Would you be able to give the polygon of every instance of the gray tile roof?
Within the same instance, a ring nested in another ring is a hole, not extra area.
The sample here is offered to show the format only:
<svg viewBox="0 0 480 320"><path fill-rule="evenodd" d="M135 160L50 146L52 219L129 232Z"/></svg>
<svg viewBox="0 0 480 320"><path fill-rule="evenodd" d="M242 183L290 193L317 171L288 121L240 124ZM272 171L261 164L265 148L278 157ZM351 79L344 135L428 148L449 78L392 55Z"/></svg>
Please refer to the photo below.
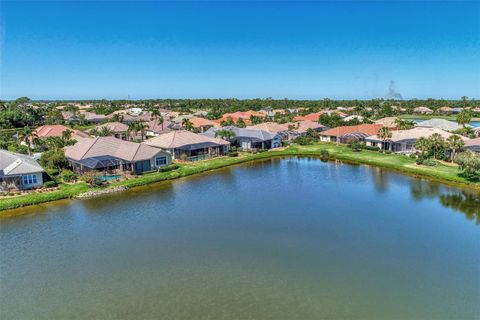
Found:
<svg viewBox="0 0 480 320"><path fill-rule="evenodd" d="M266 141L274 139L278 134L269 132L262 130L254 128L240 128L233 126L224 126L226 127L215 128L211 128L206 131L203 135L211 137L215 137L216 132L223 129L226 130L230 130L234 132L236 138L246 138L255 139L261 141Z"/></svg>
<svg viewBox="0 0 480 320"><path fill-rule="evenodd" d="M7 176L12 176L33 173L44 172L44 170L32 157L25 155L11 152L4 150L0 150L0 177Z"/></svg>
<svg viewBox="0 0 480 320"><path fill-rule="evenodd" d="M423 121L416 124L416 126L421 127L428 127L435 128L447 131L455 131L463 128L462 127L462 126L455 122L446 120L444 119L431 119L429 120Z"/></svg>

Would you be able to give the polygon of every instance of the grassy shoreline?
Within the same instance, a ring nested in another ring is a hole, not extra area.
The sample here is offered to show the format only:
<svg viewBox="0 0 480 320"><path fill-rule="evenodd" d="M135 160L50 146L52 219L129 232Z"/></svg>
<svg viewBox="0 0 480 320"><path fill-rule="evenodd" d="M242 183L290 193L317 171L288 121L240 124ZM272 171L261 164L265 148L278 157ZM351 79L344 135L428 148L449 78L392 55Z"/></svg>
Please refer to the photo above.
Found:
<svg viewBox="0 0 480 320"><path fill-rule="evenodd" d="M418 115L407 114L398 116L399 118L406 119L416 119L427 120L436 118L437 119L443 119L452 121L456 122L456 115ZM475 122L480 121L480 118L476 117L473 117L470 121Z"/></svg>
<svg viewBox="0 0 480 320"><path fill-rule="evenodd" d="M294 145L282 150L276 150L255 154L243 153L238 157L223 157L192 163L180 164L180 168L174 171L149 173L135 178L111 183L107 188L112 188L122 186L132 188L193 175L251 161L280 157L295 156L319 156L321 150L328 150L332 159L355 163L375 166L418 177L426 178L447 184L480 190L480 183L472 183L457 175L458 168L438 163L436 167L417 166L414 160L402 155L390 154L382 154L378 152L364 150L360 152L354 152L345 146L323 143L317 143L313 145L303 146ZM0 200L0 211L12 209L58 200L72 198L84 192L97 190L82 182L77 184L67 185L61 185L59 190L41 193L34 193Z"/></svg>

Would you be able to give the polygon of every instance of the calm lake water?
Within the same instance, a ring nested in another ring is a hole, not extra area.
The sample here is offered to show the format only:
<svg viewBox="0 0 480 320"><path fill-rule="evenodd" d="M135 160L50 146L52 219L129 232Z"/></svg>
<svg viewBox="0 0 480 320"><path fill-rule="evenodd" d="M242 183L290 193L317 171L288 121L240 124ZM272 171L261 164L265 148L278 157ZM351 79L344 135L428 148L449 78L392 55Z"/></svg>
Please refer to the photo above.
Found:
<svg viewBox="0 0 480 320"><path fill-rule="evenodd" d="M449 187L369 167L322 162L316 159L289 158L244 165L193 178L188 178L93 200L66 201L20 210L23 215L0 220L1 252L0 319L368 319L480 319L480 194Z"/></svg>

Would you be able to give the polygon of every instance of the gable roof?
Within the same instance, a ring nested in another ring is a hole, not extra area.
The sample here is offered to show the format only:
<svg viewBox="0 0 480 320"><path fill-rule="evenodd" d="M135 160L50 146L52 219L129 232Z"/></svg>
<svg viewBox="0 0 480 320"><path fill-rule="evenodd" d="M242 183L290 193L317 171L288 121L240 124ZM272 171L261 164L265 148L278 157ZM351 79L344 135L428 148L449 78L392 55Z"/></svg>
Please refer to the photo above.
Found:
<svg viewBox="0 0 480 320"><path fill-rule="evenodd" d="M329 136L333 136L340 137L349 134L360 133L369 136L377 134L380 129L384 126L380 124L360 124L362 125L348 126L341 126L326 130L327 131L320 132L320 135Z"/></svg>
<svg viewBox="0 0 480 320"><path fill-rule="evenodd" d="M44 170L32 157L25 155L7 151L5 150L0 150L0 177L6 176L10 176L26 174L33 173L44 172Z"/></svg>
<svg viewBox="0 0 480 320"><path fill-rule="evenodd" d="M161 151L160 150L150 146L134 142L126 141L112 137L98 137L91 139L83 139L72 146L65 147L65 156L70 159L77 161L95 157L109 156L132 162L143 160L147 160L152 158Z"/></svg>
<svg viewBox="0 0 480 320"><path fill-rule="evenodd" d="M228 145L230 142L220 139L216 138L194 133L189 131L183 130L177 130L162 134L158 136L148 140L142 143L143 144L164 149L170 149L186 147L188 146L205 144L206 145L201 147L207 147L224 145Z"/></svg>

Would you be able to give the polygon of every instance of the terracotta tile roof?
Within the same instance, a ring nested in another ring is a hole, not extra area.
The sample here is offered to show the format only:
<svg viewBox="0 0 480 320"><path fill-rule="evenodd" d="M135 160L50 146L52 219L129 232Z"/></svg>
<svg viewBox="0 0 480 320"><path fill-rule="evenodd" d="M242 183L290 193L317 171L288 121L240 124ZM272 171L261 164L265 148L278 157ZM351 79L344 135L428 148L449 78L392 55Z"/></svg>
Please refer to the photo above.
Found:
<svg viewBox="0 0 480 320"><path fill-rule="evenodd" d="M188 131L182 130L178 130L170 132L158 136L143 142L143 144L165 149L170 149L184 147L189 145L202 144L225 145L231 144L224 140L216 138L209 137Z"/></svg>
<svg viewBox="0 0 480 320"><path fill-rule="evenodd" d="M67 130L73 131L72 132L72 136L75 137L75 136L82 137L88 137L88 134L79 130L72 129L67 127L63 125L45 125L35 129L34 132L39 138L56 137L61 137L63 132Z"/></svg>
<svg viewBox="0 0 480 320"><path fill-rule="evenodd" d="M227 113L222 116L219 120L228 120L228 118L230 118L234 121L237 122L240 118L244 120L250 120L250 117L253 116L261 117L265 117L265 114L258 112L250 110L251 111L246 111L244 112L240 111L232 113Z"/></svg>
<svg viewBox="0 0 480 320"><path fill-rule="evenodd" d="M192 124L194 128L196 128L208 126L214 126L215 124L215 122L211 120L199 117L195 117L190 119L189 120Z"/></svg>
<svg viewBox="0 0 480 320"><path fill-rule="evenodd" d="M88 158L106 156L110 156L122 159L130 162L143 160L147 160L152 158L161 151L159 149L143 144L122 140L112 137L99 137L91 139L83 139L74 145L65 148L65 156L70 159L79 161Z"/></svg>
<svg viewBox="0 0 480 320"><path fill-rule="evenodd" d="M320 135L329 136L334 136L339 137L343 136L347 134L357 133L361 133L365 134L369 136L376 135L380 129L384 126L380 124L360 124L362 125L350 126L342 126L326 130L327 131L320 132Z"/></svg>

